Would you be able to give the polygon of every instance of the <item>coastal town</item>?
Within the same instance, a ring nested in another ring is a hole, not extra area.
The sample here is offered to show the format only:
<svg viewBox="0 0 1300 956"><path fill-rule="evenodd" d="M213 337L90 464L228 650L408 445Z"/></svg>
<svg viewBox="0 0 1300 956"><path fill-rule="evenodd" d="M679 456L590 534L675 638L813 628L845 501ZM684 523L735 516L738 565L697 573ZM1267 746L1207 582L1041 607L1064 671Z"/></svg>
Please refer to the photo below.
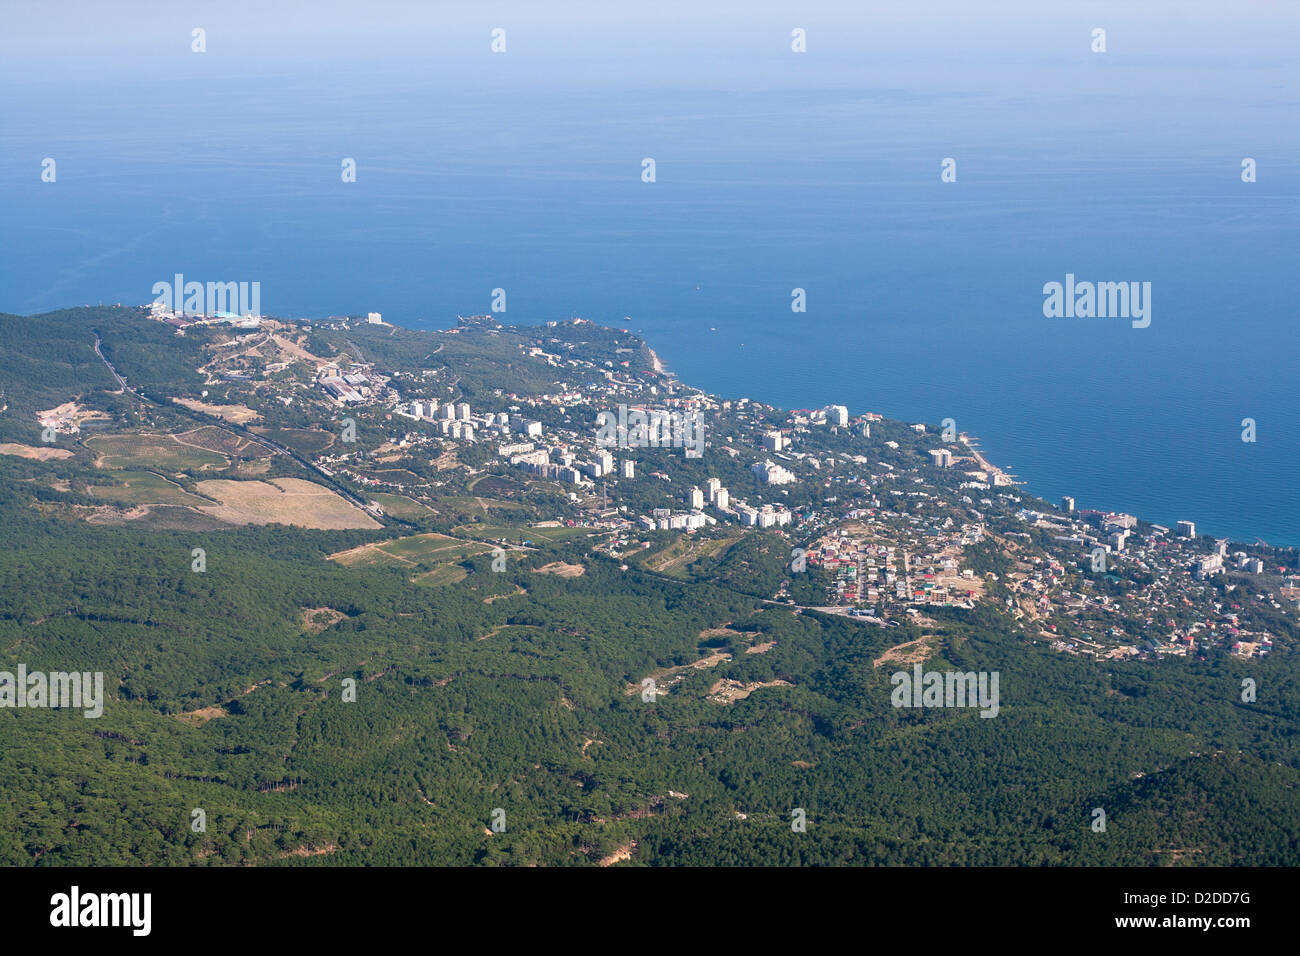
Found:
<svg viewBox="0 0 1300 956"><path fill-rule="evenodd" d="M722 399L681 383L637 336L575 319L524 330L503 326L490 316L463 317L423 353L381 361L369 356L403 337L377 313L309 322L249 316L181 316L155 306L148 314L182 337L204 336L201 391L173 401L200 416L289 444L320 477L357 502L372 518L438 528L448 501L471 502L495 541L519 546L541 528L585 533L593 553L646 568L686 566L729 549L745 534L765 534L780 542L782 574L765 598L879 627L924 617L929 609L993 606L1027 639L1071 655L1150 658L1199 655L1218 649L1245 657L1266 655L1295 634L1300 588L1295 552L1208 538L1188 519L1168 528L1124 514L1035 499L1016 477L996 467L954 423L902 423L840 405L786 411L748 398ZM471 339L511 376L471 375L444 357ZM69 404L42 415L42 427L72 431L89 414ZM509 384L526 367L532 389Z"/></svg>

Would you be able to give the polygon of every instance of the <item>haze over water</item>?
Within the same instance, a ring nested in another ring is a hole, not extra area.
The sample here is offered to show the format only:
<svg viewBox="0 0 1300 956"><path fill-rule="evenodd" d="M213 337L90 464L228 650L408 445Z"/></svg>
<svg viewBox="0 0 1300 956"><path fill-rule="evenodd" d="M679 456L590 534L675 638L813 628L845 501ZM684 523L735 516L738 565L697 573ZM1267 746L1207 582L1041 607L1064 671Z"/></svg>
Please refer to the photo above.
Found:
<svg viewBox="0 0 1300 956"><path fill-rule="evenodd" d="M1127 511L1163 524L1190 518L1206 533L1300 545L1296 380L1300 173L1295 42L1300 15L1277 4L1247 4L1228 15L1200 3L1131 11L1123 4L1008 5L994 16L947 4L912 5L909 11L735 5L733 17L669 5L625 15L583 4L566 20L506 5L413 15L381 3L363 10L292 5L269 16L255 6L161 5L152 32L119 29L110 9L79 5L57 30L37 11L15 11L0 44L4 121L0 133L0 311L30 313L95 302L146 303L157 280L259 280L265 313L312 317L377 310L394 323L444 329L460 314L487 313L494 287L507 289L506 321L529 324L576 315L638 330L685 382L794 408L834 403L918 422L952 418L1042 497L1076 496L1079 506ZM1045 319L1042 286L1069 273L1081 280L1152 282L1152 325L1143 330L1122 319ZM489 53L491 28L507 28L507 53ZM808 53L790 53L792 27L808 30ZM190 53L192 27L206 27L208 53ZM1090 53L1090 31L1107 28L1107 53ZM958 182L939 182L943 158L957 159ZM808 313L790 312L792 288L807 290ZM357 183L340 182L342 158L357 159ZM57 183L39 181L45 156L57 159ZM1257 160L1258 182L1240 181L1245 156ZM1258 442L1241 442L1243 417L1257 421ZM656 159L657 182L641 182L642 158Z"/></svg>

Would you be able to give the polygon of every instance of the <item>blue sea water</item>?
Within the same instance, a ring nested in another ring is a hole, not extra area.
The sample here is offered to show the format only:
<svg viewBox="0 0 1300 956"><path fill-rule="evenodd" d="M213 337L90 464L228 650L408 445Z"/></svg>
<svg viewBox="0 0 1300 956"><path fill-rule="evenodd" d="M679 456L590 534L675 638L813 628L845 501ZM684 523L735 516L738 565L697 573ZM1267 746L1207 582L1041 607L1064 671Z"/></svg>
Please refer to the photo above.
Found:
<svg viewBox="0 0 1300 956"><path fill-rule="evenodd" d="M1300 457L1296 380L1300 172L1294 58L1166 51L1096 58L1070 48L935 62L879 47L865 60L843 52L811 66L779 52L720 60L696 76L692 48L622 66L616 53L552 74L535 60L458 72L464 57L426 69L410 52L380 60L207 63L176 55L106 73L75 63L45 74L6 67L0 157L0 311L30 313L96 302L146 303L154 283L181 272L191 279L260 281L263 311L299 317L377 311L394 323L441 329L489 308L493 288L507 290L507 321L533 323L576 315L640 331L682 379L715 392L802 408L834 403L916 422L951 418L1041 497L1076 496L1079 506L1127 511L1163 524L1190 518L1205 533L1300 546L1295 480ZM1152 323L1142 330L1121 319L1045 319L1042 286L1069 273L1082 280L1151 282ZM341 158L357 159L357 183L340 182ZM57 158L57 183L40 182L40 161ZM940 182L942 158L957 159L958 182ZM1258 182L1241 182L1242 157L1257 160ZM791 289L806 289L807 313L791 312ZM657 182L641 182L642 158L656 159ZM1255 419L1258 441L1241 441L1244 418Z"/></svg>

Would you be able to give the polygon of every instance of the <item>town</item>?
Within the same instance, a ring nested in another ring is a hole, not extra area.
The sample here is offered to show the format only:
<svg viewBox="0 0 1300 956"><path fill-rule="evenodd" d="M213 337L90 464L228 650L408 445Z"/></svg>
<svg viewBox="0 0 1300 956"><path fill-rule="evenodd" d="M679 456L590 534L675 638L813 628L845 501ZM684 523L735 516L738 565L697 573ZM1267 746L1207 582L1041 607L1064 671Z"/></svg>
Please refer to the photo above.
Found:
<svg viewBox="0 0 1300 956"><path fill-rule="evenodd" d="M728 549L746 534L767 534L780 543L782 574L767 599L856 619L863 626L891 626L937 607L995 606L1030 642L1041 642L1063 653L1104 658L1202 655L1216 648L1244 657L1265 655L1294 634L1300 591L1295 552L1206 538L1186 519L1171 529L1130 515L1034 499L949 419L940 426L890 421L874 410L853 414L843 405L785 411L748 398L724 399L681 383L637 336L575 318L529 329L505 327L489 316L465 317L446 333L410 333L387 324L379 313L309 322L255 316L175 314L154 303L148 314L183 336L204 335L201 393L174 401L196 413L298 444L306 462L376 517L439 528L455 527L468 510L438 522L451 500L462 503L499 541L526 540L530 528L586 529L594 552L649 568L685 566ZM472 340L504 374L470 376L454 356ZM83 417L71 405L42 414L41 425L71 431ZM392 353L382 364L366 355Z"/></svg>

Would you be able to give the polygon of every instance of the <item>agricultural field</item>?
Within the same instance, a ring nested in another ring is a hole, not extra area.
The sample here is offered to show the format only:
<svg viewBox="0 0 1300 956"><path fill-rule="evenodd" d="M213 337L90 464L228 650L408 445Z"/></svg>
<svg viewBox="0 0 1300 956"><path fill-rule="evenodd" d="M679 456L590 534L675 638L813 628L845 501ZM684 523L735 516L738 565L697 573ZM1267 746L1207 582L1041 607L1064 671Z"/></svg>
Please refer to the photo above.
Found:
<svg viewBox="0 0 1300 956"><path fill-rule="evenodd" d="M382 526L367 514L324 486L298 478L276 478L269 481L243 481L212 479L199 482L196 490L220 503L206 505L199 509L213 517L235 524L279 524L316 529L374 529Z"/></svg>
<svg viewBox="0 0 1300 956"><path fill-rule="evenodd" d="M208 450L234 458L251 459L269 457L274 453L263 444L248 439L240 435L215 426L202 426L195 429L171 436L180 444Z"/></svg>
<svg viewBox="0 0 1300 956"><path fill-rule="evenodd" d="M517 544L521 539L544 542L553 542L585 537L594 533L593 528L581 527L536 527L478 524L466 524L452 529L454 533L462 534L486 541L496 541L503 538L508 542Z"/></svg>
<svg viewBox="0 0 1300 956"><path fill-rule="evenodd" d="M330 559L346 566L388 566L406 565L415 569L434 570L437 566L462 561L467 557L484 553L491 549L487 545L435 533L426 533L366 544L356 548L330 555Z"/></svg>
<svg viewBox="0 0 1300 956"><path fill-rule="evenodd" d="M163 504L194 507L210 505L211 502L185 491L180 485L156 473L141 471L112 472L108 477L113 481L112 485L95 485L88 488L88 492L95 497L124 506L135 506L147 504Z"/></svg>
<svg viewBox="0 0 1300 956"><path fill-rule="evenodd" d="M427 572L419 573L412 579L413 583L423 586L430 587L444 586L457 583L463 580L468 576L468 572L457 564L448 564Z"/></svg>
<svg viewBox="0 0 1300 956"><path fill-rule="evenodd" d="M230 462L226 455L179 440L177 436L168 434L131 433L125 434L96 436L85 440L85 445L95 454L97 467L113 470L125 470L150 467L174 473L192 471L219 470L228 466Z"/></svg>
<svg viewBox="0 0 1300 956"><path fill-rule="evenodd" d="M399 519L412 520L424 517L432 513L429 507L413 499L402 495L383 493L373 493L368 496L381 506L385 513Z"/></svg>
<svg viewBox="0 0 1300 956"><path fill-rule="evenodd" d="M332 446L337 438L334 433L320 429L279 428L267 427L256 427L251 430L289 448L301 455L308 456L319 454Z"/></svg>

